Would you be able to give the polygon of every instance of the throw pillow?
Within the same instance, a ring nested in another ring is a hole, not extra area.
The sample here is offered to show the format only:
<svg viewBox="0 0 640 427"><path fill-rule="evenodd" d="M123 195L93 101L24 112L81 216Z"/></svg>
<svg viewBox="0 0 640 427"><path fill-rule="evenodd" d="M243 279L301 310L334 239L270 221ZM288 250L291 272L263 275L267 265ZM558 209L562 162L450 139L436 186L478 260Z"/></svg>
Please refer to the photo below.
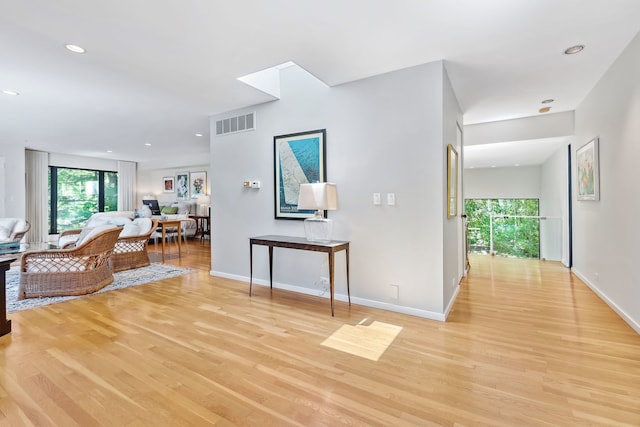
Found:
<svg viewBox="0 0 640 427"><path fill-rule="evenodd" d="M75 246L78 247L99 233L107 230L115 228L115 225L106 224L105 225L101 225L91 229L86 228L82 230L81 235L78 239ZM87 230L86 234L83 236L86 230Z"/></svg>
<svg viewBox="0 0 640 427"><path fill-rule="evenodd" d="M178 213L178 207L168 206L163 206L161 209L161 214L173 215Z"/></svg>
<svg viewBox="0 0 640 427"><path fill-rule="evenodd" d="M13 218L2 218L0 221L0 240L8 240L11 235L15 225L17 223L17 219Z"/></svg>
<svg viewBox="0 0 640 427"><path fill-rule="evenodd" d="M133 221L140 229L140 234L146 234L150 231L152 224L152 223L151 219L145 218L139 218Z"/></svg>
<svg viewBox="0 0 640 427"><path fill-rule="evenodd" d="M120 233L119 237L124 237L137 236L141 234L139 225L133 222L129 222L131 223L125 224L123 229Z"/></svg>

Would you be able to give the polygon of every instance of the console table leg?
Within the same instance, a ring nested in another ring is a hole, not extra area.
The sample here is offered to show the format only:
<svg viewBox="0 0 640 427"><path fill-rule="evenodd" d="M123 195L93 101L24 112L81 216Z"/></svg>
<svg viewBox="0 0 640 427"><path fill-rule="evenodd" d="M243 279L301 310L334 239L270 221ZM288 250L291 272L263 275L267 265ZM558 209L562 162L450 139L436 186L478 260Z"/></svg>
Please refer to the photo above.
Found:
<svg viewBox="0 0 640 427"><path fill-rule="evenodd" d="M349 247L347 246L345 250L346 260L346 275L347 283L348 299L349 305L351 305L350 296L349 277Z"/></svg>
<svg viewBox="0 0 640 427"><path fill-rule="evenodd" d="M252 292L252 265L253 267L252 259L253 245L254 244L250 243L250 291L249 295L251 296Z"/></svg>
<svg viewBox="0 0 640 427"><path fill-rule="evenodd" d="M273 278L273 246L269 246L269 269L270 283L270 287L272 290Z"/></svg>
<svg viewBox="0 0 640 427"><path fill-rule="evenodd" d="M331 311L331 315L334 316L334 252L332 251L328 253L329 257L329 273L330 289Z"/></svg>

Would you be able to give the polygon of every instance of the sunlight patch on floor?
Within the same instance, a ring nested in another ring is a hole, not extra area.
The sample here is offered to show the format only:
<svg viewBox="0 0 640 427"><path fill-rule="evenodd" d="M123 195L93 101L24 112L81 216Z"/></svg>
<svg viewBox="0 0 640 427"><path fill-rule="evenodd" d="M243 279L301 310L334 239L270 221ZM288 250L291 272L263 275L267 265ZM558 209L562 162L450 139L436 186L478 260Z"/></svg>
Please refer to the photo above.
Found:
<svg viewBox="0 0 640 427"><path fill-rule="evenodd" d="M367 320L366 318L357 325L344 325L324 341L321 345L371 360L377 361L391 344L402 329L402 327L381 322L374 321L369 324L365 324Z"/></svg>

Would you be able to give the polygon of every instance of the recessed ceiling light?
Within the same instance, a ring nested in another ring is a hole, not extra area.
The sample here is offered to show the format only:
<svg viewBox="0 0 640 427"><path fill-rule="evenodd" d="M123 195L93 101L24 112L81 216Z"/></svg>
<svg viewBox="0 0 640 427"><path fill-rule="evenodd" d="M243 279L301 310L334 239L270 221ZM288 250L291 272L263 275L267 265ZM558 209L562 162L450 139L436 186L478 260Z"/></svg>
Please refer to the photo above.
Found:
<svg viewBox="0 0 640 427"><path fill-rule="evenodd" d="M111 153L114 151L111 150L107 150L107 153Z"/></svg>
<svg viewBox="0 0 640 427"><path fill-rule="evenodd" d="M83 48L79 46L72 44L67 44L65 45L66 49L67 49L72 52L82 54L86 52L87 51Z"/></svg>
<svg viewBox="0 0 640 427"><path fill-rule="evenodd" d="M151 143L145 143L145 146L151 146Z"/></svg>
<svg viewBox="0 0 640 427"><path fill-rule="evenodd" d="M200 133L196 133L195 136L197 137L201 137L204 135Z"/></svg>
<svg viewBox="0 0 640 427"><path fill-rule="evenodd" d="M546 113L550 111L551 107L544 107L539 109L539 113Z"/></svg>
<svg viewBox="0 0 640 427"><path fill-rule="evenodd" d="M564 54L569 55L575 54L580 52L586 47L583 45L576 45L566 49L564 52Z"/></svg>
<svg viewBox="0 0 640 427"><path fill-rule="evenodd" d="M2 90L2 94L3 93L7 95L16 96L20 94L16 91L10 90Z"/></svg>
<svg viewBox="0 0 640 427"><path fill-rule="evenodd" d="M554 102L554 99L546 99L541 102L544 104L546 104Z"/></svg>

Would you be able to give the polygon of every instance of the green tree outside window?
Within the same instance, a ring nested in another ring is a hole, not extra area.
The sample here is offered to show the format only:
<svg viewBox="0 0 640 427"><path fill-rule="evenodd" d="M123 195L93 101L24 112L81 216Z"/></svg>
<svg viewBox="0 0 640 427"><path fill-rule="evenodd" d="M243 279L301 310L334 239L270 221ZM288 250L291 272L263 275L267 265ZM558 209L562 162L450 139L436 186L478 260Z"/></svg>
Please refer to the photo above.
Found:
<svg viewBox="0 0 640 427"><path fill-rule="evenodd" d="M493 215L493 250L496 255L510 256L524 258L539 258L540 254L539 234L539 218L513 218L513 216L539 216L539 199L466 199L465 208L469 229L469 242L470 252L483 253L489 254L491 243L491 231L490 220Z"/></svg>

